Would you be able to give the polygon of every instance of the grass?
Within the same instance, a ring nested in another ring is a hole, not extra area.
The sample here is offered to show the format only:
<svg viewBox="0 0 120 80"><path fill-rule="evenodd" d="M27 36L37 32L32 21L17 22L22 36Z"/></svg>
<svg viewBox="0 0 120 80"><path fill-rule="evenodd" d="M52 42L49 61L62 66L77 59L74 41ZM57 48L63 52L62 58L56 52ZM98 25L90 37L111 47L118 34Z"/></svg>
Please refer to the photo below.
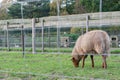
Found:
<svg viewBox="0 0 120 80"><path fill-rule="evenodd" d="M81 68L81 63L79 68L74 68L72 63L70 59L71 59L71 55L69 54L50 54L52 53L46 54L25 54L25 58L22 57L22 53L18 52L1 52L0 55L0 79L13 80L13 79L16 80L26 79L29 80L62 80L60 79L69 80L84 80L97 79L114 80L120 80L119 73L120 75L120 56L116 56L116 55L108 57L107 59L108 67L107 69L103 69L101 68L102 60L101 56L95 56L95 68L91 68L91 61L89 57L86 60L85 67L83 68Z"/></svg>
<svg viewBox="0 0 120 80"><path fill-rule="evenodd" d="M120 49L119 48L117 49L111 50L111 53L120 53Z"/></svg>
<svg viewBox="0 0 120 80"><path fill-rule="evenodd" d="M59 48L59 51L58 48L44 48L44 52L59 52L57 51L69 53L72 52L72 48ZM9 50L12 51L22 51L22 48L20 46L19 48L11 47ZM29 47L24 49L26 50L24 51L28 52L32 52L32 48ZM8 51L8 49L5 47L4 48L0 48L0 51ZM38 48L36 48L36 52L42 52L42 49Z"/></svg>
<svg viewBox="0 0 120 80"><path fill-rule="evenodd" d="M71 53L73 48L58 48L60 49L56 48L44 48L44 52L58 52L59 51L65 53ZM119 55L120 51L120 48L111 48L110 53L114 53L117 54L118 53ZM11 47L9 50L12 51L22 51L22 48L20 46L19 48ZM32 48L29 47L24 49L26 50L24 51L28 52L32 52ZM8 51L8 50L6 47L2 48L4 47L0 48L0 51ZM36 48L36 52L40 52L38 53L42 52L42 49L38 48Z"/></svg>

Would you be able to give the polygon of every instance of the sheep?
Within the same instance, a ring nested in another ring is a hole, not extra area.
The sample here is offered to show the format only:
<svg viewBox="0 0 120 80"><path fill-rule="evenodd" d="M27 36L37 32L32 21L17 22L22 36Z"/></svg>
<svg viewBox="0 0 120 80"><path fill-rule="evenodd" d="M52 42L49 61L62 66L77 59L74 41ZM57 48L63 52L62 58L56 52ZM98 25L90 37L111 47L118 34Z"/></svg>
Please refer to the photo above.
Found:
<svg viewBox="0 0 120 80"><path fill-rule="evenodd" d="M82 58L83 60L82 65L82 69L84 66L85 58L87 57L89 53L99 54L102 55L103 62L102 63L102 68L105 68L106 70L107 66L106 59L109 53L110 45L110 38L108 34L106 34L108 33L102 30L92 30L94 31L90 31L82 35L78 38L72 51L72 59L71 59L75 67L79 67L79 63L81 60ZM93 55L94 54L90 55L92 63L92 67L94 68L94 62Z"/></svg>

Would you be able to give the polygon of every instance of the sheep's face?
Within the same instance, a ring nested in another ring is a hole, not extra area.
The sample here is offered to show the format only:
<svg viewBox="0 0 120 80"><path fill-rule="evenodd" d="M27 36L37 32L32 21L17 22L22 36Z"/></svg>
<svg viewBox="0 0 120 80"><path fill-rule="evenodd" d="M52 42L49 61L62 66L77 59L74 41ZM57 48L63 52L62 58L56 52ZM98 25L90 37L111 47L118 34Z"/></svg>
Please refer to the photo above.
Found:
<svg viewBox="0 0 120 80"><path fill-rule="evenodd" d="M79 65L80 59L75 59L74 57L71 59L75 67L79 67Z"/></svg>

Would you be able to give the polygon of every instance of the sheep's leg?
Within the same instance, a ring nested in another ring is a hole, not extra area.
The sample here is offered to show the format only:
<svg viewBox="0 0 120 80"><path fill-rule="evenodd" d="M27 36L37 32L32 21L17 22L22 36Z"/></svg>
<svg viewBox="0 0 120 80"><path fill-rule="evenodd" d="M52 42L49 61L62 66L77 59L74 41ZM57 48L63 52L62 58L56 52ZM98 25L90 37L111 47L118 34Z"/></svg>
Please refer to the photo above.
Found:
<svg viewBox="0 0 120 80"><path fill-rule="evenodd" d="M83 57L82 68L84 68L85 59L86 59L88 55L84 55Z"/></svg>
<svg viewBox="0 0 120 80"><path fill-rule="evenodd" d="M92 68L94 68L94 62L93 55L90 55L92 63Z"/></svg>
<svg viewBox="0 0 120 80"><path fill-rule="evenodd" d="M102 68L106 69L107 67L106 58L107 56L106 55L102 55L103 60L102 67Z"/></svg>

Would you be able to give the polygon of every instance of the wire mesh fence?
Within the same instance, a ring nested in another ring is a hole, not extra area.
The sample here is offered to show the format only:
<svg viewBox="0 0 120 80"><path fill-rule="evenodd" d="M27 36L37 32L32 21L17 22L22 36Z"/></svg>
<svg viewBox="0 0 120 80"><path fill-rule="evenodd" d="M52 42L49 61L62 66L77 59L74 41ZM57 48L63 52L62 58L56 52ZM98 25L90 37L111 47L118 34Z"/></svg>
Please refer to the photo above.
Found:
<svg viewBox="0 0 120 80"><path fill-rule="evenodd" d="M57 27L51 26L44 26L44 29L42 29L41 23L40 25L39 23L40 27L36 27L33 29L31 27L25 28L24 26L23 30L21 26L18 28L12 28L8 27L5 31L4 29L0 31L1 37L1 57L0 61L2 65L1 64L0 76L1 74L1 79L8 79L13 80L11 79L24 80L44 80L42 79L49 80L99 80L120 79L119 74L119 68L120 63L119 54L112 54L107 58L108 68L107 70L101 68L102 60L101 56L95 56L95 68L93 69L92 70L90 58L86 59L85 69L80 67L76 69L73 65L70 59L71 59L71 54L73 47L75 43L75 39L74 38L70 39L71 38L67 36L65 36L70 34L70 31L72 27L60 27L60 44L58 48L57 43L58 45L57 40L58 36L57 35ZM87 30L83 29L83 32L81 28L79 35L85 32ZM23 45L24 47L24 58L22 57L23 55ZM35 45L34 46L35 52L33 54L33 45ZM23 38L24 39L24 45L22 44ZM24 31L24 34L23 34L22 34L22 30ZM34 30L34 34L31 33L33 32L32 30ZM79 27L75 27L78 29L79 29ZM44 33L42 33L43 31L41 30L44 30ZM33 41L33 36L35 36ZM32 43L34 41L35 42L34 44ZM23 35L25 36L24 37L24 38L22 36Z"/></svg>
<svg viewBox="0 0 120 80"><path fill-rule="evenodd" d="M16 19L0 20L0 65L1 63L0 70L0 79L3 80L119 80L120 68L119 70L120 64L119 53L111 54L110 55L107 59L108 67L107 69L101 69L102 59L100 55L95 55L95 66L93 69L91 66L91 62L89 56L86 60L85 67L81 69L81 62L79 63L80 67L75 69L71 61L71 53L75 43L79 35L84 34L87 30L88 27L88 31L96 29L102 29L106 31L111 36L111 42L113 46L118 48L114 50L111 46L111 51L113 50L117 52L119 45L119 35L120 15L120 11L115 11L113 12L108 12L88 13L84 14L68 15L61 16L60 14L56 16L52 16L39 18L27 19L23 18L27 16L24 13L22 17L21 16L19 17L23 19ZM14 3L11 2L11 5L5 4L5 3L0 6L5 6L5 7L0 8L2 12ZM35 0L30 0L33 1Z"/></svg>
<svg viewBox="0 0 120 80"><path fill-rule="evenodd" d="M102 69L101 63L102 65L102 59L101 57L96 55L94 61L95 59L95 66L93 69L91 66L91 62L89 56L86 60L86 63L84 68L81 68L81 64L83 63L80 63L80 67L78 68L74 68L72 62L71 64L70 56L71 58L70 54L38 54L36 55L26 54L26 57L22 58L21 53L22 52L1 52L1 57L0 61L1 65L0 76L1 79L10 80L14 79L21 80L44 80L42 79L49 80L69 80L110 80L115 79L119 80L120 79L119 74L119 70L120 60L118 54L116 55L112 55L107 58L108 69Z"/></svg>

